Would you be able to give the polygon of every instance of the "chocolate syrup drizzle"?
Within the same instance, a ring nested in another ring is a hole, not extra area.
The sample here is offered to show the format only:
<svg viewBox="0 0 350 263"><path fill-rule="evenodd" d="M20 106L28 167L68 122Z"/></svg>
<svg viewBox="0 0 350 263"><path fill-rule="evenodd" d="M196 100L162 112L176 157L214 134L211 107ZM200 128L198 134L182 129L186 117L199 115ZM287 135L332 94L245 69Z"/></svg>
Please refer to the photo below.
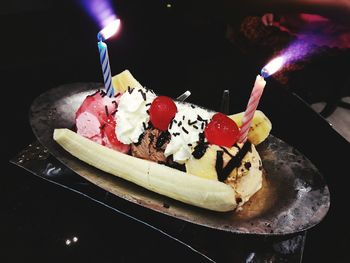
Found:
<svg viewBox="0 0 350 263"><path fill-rule="evenodd" d="M202 142L198 143L194 148L194 151L192 153L193 157L197 159L198 159L202 158L206 151L208 147L208 144L206 143L200 143Z"/></svg>
<svg viewBox="0 0 350 263"><path fill-rule="evenodd" d="M202 158L206 151L208 147L208 143L205 142L205 138L204 133L200 133L199 135L199 139L198 143L194 148L194 152L193 150L192 154L194 157L194 158L198 159Z"/></svg>
<svg viewBox="0 0 350 263"><path fill-rule="evenodd" d="M224 151L217 151L216 156L216 160L215 169L217 173L218 177L219 182L220 181L223 181L227 178L222 178L223 164L223 157Z"/></svg>
<svg viewBox="0 0 350 263"><path fill-rule="evenodd" d="M219 181L224 182L232 171L237 167L241 165L242 160L249 150L250 153L251 151L251 142L247 141L234 157L233 155L230 160L224 168L223 165L223 155L224 151L217 151L216 165L215 166Z"/></svg>

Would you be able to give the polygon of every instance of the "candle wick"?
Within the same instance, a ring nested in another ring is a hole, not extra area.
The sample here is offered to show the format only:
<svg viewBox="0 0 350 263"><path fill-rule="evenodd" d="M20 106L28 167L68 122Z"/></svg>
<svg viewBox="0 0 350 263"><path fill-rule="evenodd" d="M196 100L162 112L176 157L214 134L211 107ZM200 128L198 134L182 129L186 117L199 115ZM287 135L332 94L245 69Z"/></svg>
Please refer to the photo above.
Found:
<svg viewBox="0 0 350 263"><path fill-rule="evenodd" d="M264 79L268 77L269 75L269 73L267 69L265 68L264 67L261 71L261 75Z"/></svg>
<svg viewBox="0 0 350 263"><path fill-rule="evenodd" d="M97 39L99 42L103 42L105 40L102 34L101 33L100 31L97 35Z"/></svg>

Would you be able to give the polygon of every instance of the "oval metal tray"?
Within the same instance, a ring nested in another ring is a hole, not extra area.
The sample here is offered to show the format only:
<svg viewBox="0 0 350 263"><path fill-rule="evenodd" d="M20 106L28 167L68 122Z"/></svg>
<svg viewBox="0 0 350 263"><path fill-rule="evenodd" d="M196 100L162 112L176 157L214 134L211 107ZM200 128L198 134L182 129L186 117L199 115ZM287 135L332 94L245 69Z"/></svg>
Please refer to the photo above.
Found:
<svg viewBox="0 0 350 263"><path fill-rule="evenodd" d="M263 143L256 148L262 159L264 170L263 188L244 205L242 210L223 213L214 212L191 206L152 192L126 181L106 173L84 163L63 150L52 138L54 128L72 128L75 124L75 113L85 97L103 86L98 83L75 83L61 86L42 94L32 103L29 114L29 118L33 131L37 138L50 152L55 157L72 170L89 181L119 197L153 210L185 221L215 229L243 234L280 235L295 233L311 228L320 222L328 211L330 204L330 197L328 188L322 176L314 165L298 151L281 140L272 135Z"/></svg>

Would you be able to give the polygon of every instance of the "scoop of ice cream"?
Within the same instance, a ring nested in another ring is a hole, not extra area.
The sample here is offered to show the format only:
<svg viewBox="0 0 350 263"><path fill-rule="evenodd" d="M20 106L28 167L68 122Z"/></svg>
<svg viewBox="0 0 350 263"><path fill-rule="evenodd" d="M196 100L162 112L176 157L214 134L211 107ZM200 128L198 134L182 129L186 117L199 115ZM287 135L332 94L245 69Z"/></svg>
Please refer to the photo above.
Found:
<svg viewBox="0 0 350 263"><path fill-rule="evenodd" d="M251 150L246 153L241 162L241 165L235 169L230 174L224 182L228 184L235 190L237 198L239 198L238 205L240 206L249 200L257 191L261 189L262 185L262 164L261 159L256 149L252 143Z"/></svg>
<svg viewBox="0 0 350 263"><path fill-rule="evenodd" d="M115 122L114 115L117 109L119 98L120 96L110 98L102 91L98 91L93 94L86 97L76 113L76 123L77 133L98 143L121 152L128 152L130 148L129 146L121 143L117 138L115 134L115 128L116 124Z"/></svg>
<svg viewBox="0 0 350 263"><path fill-rule="evenodd" d="M76 113L76 119L78 118L80 114L86 112L90 113L96 117L100 123L102 123L106 120L108 116L114 114L118 104L119 98L119 96L113 97L111 98L107 96L104 92L99 90L92 94L87 96L79 108Z"/></svg>
<svg viewBox="0 0 350 263"><path fill-rule="evenodd" d="M121 97L119 102L117 114L115 115L116 121L118 124L116 128L116 134L119 140L125 144L129 144L138 142L140 135L145 131L148 126L149 119L149 115L147 112L152 102L156 96L153 91L143 88L129 88Z"/></svg>
<svg viewBox="0 0 350 263"><path fill-rule="evenodd" d="M77 133L87 138L91 138L97 136L97 137L101 137L102 135L101 134L100 123L97 117L93 114L87 111L83 111L78 115L76 119L76 123Z"/></svg>
<svg viewBox="0 0 350 263"><path fill-rule="evenodd" d="M178 111L170 124L168 129L171 137L170 141L165 150L165 156L173 155L173 159L174 161L182 164L189 159L194 148L199 140L200 140L199 135L203 132L205 127L212 117L213 113L199 107L190 104L182 103L177 103Z"/></svg>
<svg viewBox="0 0 350 263"><path fill-rule="evenodd" d="M166 163L167 159L164 154L164 151L169 141L170 137L168 132L161 131L155 128L149 128L141 135L138 142L131 145L131 154L136 157L143 159L149 160L160 163Z"/></svg>

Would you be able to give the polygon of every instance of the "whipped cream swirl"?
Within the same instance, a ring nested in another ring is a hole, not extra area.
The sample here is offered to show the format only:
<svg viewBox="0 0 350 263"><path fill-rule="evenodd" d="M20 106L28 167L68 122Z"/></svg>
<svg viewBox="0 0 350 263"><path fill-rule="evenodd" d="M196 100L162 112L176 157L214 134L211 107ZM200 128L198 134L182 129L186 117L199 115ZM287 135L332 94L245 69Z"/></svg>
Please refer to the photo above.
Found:
<svg viewBox="0 0 350 263"><path fill-rule="evenodd" d="M148 126L149 118L148 110L152 102L156 96L153 91L145 88L129 88L121 97L118 106L118 110L115 116L117 125L116 126L116 135L119 141L125 144L129 144L138 142L140 136L145 130Z"/></svg>
<svg viewBox="0 0 350 263"><path fill-rule="evenodd" d="M199 140L199 136L204 130L207 124L210 120L214 113L193 105L184 103L176 103L178 111L170 124L168 128L171 138L165 150L165 156L173 155L173 159L175 162L182 163L189 159L193 151L193 149L197 144Z"/></svg>

